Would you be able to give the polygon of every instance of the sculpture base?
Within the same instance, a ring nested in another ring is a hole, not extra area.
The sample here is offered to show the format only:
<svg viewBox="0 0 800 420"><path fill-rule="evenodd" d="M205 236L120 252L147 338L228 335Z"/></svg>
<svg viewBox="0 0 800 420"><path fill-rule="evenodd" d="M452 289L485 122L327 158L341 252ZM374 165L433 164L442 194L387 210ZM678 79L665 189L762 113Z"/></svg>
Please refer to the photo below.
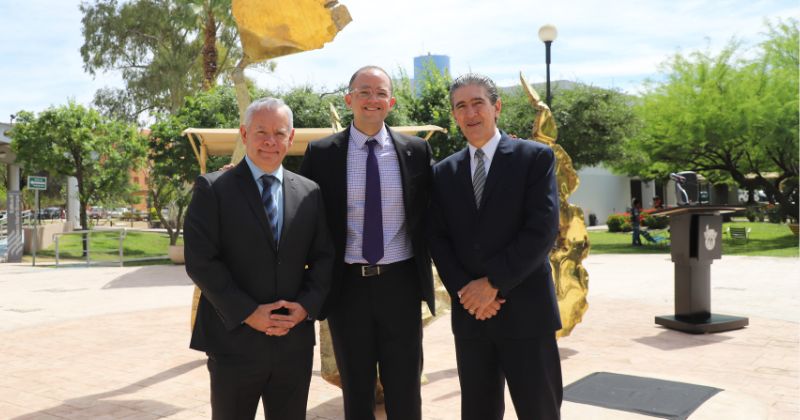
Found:
<svg viewBox="0 0 800 420"><path fill-rule="evenodd" d="M694 321L684 320L674 315L656 316L655 323L674 330L695 334L701 334L723 332L743 328L749 324L749 319L745 317L741 317L717 314L712 314L709 318L703 321Z"/></svg>

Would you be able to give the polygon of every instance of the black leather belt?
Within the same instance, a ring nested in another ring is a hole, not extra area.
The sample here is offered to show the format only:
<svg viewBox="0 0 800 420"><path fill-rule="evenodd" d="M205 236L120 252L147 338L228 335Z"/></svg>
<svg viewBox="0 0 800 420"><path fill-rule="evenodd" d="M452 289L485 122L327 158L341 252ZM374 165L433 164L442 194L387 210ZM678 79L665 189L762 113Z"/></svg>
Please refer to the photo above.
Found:
<svg viewBox="0 0 800 420"><path fill-rule="evenodd" d="M384 274L388 272L396 269L405 264L409 263L414 259L410 259L402 261L381 265L355 264L345 264L345 270L348 274L359 277L370 277Z"/></svg>

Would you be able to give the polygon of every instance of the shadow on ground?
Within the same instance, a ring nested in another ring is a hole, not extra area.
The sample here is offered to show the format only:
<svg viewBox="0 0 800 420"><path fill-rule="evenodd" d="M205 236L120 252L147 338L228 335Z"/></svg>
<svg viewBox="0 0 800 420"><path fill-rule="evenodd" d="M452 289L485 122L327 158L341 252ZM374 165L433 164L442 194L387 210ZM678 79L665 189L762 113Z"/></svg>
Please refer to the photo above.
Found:
<svg viewBox="0 0 800 420"><path fill-rule="evenodd" d="M187 275L183 266L161 265L155 265L153 266L143 266L129 273L119 276L103 286L103 289L143 287L174 286L184 286L193 284Z"/></svg>
<svg viewBox="0 0 800 420"><path fill-rule="evenodd" d="M161 416L168 416L178 413L182 408L154 400L113 400L113 398L123 396L140 391L142 389L187 373L192 370L205 365L206 360L201 359L188 362L115 390L66 400L61 405L16 417L15 420L32 420L42 418L50 418L54 416L61 418L117 418L126 417L137 413Z"/></svg>
<svg viewBox="0 0 800 420"><path fill-rule="evenodd" d="M731 339L731 337L709 334L690 334L669 330L663 330L658 335L647 337L640 337L633 340L648 346L667 351L698 347L713 344L720 343Z"/></svg>

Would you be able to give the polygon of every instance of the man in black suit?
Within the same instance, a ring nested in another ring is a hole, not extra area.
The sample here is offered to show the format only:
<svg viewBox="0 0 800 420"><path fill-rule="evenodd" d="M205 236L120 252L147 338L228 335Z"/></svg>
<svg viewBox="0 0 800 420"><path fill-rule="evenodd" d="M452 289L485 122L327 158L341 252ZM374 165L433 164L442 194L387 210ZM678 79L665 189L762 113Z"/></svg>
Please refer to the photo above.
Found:
<svg viewBox="0 0 800 420"><path fill-rule="evenodd" d="M496 122L502 107L495 84L483 75L467 74L455 80L450 89L450 99L454 118L469 143L467 148L452 155L435 166L431 210L431 254L444 284L452 298L452 327L455 338L461 397L462 420L502 420L504 411L504 388L507 380L518 419L559 419L562 396L561 368L555 333L561 326L549 260L549 253L557 236L559 205L556 186L554 153L550 148L539 143L511 138L497 129Z"/></svg>
<svg viewBox="0 0 800 420"><path fill-rule="evenodd" d="M432 150L424 140L394 132L383 122L394 105L391 80L386 72L378 67L368 66L357 70L350 81L346 104L353 112L353 123L342 132L309 144L299 172L319 184L326 204L335 251L332 291L323 311L328 318L337 366L341 375L346 420L374 419L376 371L377 364L384 390L386 412L390 420L413 420L421 418L420 382L422 351L421 299L434 311L432 275L423 222L428 204L431 175Z"/></svg>
<svg viewBox="0 0 800 420"><path fill-rule="evenodd" d="M292 143L294 133L291 110L280 99L266 98L251 103L240 131L247 155L233 170L208 174L197 179L185 224L185 252L187 273L202 291L190 347L207 353L211 385L211 404L213 419L253 419L261 398L267 419L305 419L315 340L313 320L318 316L329 289L333 257L333 249L326 223L322 195L316 183L282 168L282 161Z"/></svg>

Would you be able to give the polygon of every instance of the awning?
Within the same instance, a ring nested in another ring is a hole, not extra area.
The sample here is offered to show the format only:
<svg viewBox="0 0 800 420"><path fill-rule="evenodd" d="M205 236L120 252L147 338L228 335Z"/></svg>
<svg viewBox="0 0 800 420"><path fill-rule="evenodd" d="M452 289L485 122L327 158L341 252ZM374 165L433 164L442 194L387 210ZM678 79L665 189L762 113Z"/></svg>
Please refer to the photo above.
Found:
<svg viewBox="0 0 800 420"><path fill-rule="evenodd" d="M239 137L239 130L232 128L187 128L181 133L189 138L194 153L200 165L201 174L206 173L206 163L209 156L231 156ZM309 141L317 140L335 133L332 128L296 128L293 144L287 155L300 156L304 154ZM391 129L404 134L413 135L425 133L423 137L426 141L436 132L447 132L443 128L433 125L424 125L422 126L413 126L393 127Z"/></svg>

